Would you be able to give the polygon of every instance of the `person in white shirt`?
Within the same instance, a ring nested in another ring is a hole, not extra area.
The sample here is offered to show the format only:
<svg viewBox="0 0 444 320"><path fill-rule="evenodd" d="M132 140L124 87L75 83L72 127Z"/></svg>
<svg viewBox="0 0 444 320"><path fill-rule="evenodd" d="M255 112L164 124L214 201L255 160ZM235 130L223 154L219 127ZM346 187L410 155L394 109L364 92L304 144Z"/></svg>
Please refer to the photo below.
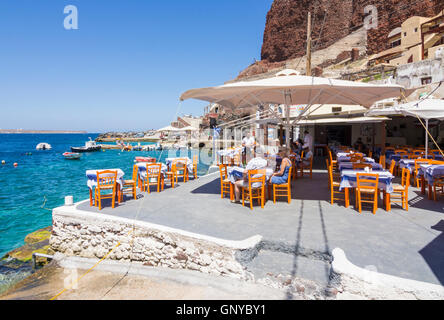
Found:
<svg viewBox="0 0 444 320"><path fill-rule="evenodd" d="M242 141L242 145L244 148L244 163L247 163L251 158L252 160L252 155L254 155L255 138L249 133L247 133L247 135Z"/></svg>
<svg viewBox="0 0 444 320"><path fill-rule="evenodd" d="M309 133L307 130L304 133L304 143L302 148L304 149L307 148L312 152L313 152L313 138Z"/></svg>

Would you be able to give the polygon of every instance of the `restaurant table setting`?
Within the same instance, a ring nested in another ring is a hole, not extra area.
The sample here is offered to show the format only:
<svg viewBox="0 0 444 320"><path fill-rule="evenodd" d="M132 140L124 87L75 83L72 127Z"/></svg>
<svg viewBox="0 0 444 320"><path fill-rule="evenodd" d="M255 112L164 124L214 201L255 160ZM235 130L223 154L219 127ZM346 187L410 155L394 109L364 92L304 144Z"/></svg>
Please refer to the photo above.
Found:
<svg viewBox="0 0 444 320"><path fill-rule="evenodd" d="M401 169L405 168L409 170L412 174L415 169L415 159L401 159L398 164L400 168Z"/></svg>
<svg viewBox="0 0 444 320"><path fill-rule="evenodd" d="M144 179L145 179L147 175L146 171L147 167L147 163L136 163L136 165L138 168L138 172L139 178ZM161 175L164 176L165 176L168 169L167 165L162 163L161 166ZM155 178L151 178L154 180L155 180ZM153 182L152 180L151 182Z"/></svg>
<svg viewBox="0 0 444 320"><path fill-rule="evenodd" d="M123 180L125 173L120 169L101 169L97 170L88 170L86 171L87 181L87 185L91 190L95 187L97 187L97 172L104 171L117 171L117 179L116 181L120 186L122 189L124 182L124 178ZM101 176L105 176L107 175L103 175Z"/></svg>
<svg viewBox="0 0 444 320"><path fill-rule="evenodd" d="M350 162L340 162L338 168L340 171L344 170L353 169L353 167L354 163ZM364 163L372 166L372 170L375 171L381 171L383 170L383 166L380 164L374 162L372 163Z"/></svg>
<svg viewBox="0 0 444 320"><path fill-rule="evenodd" d="M378 185L378 189L383 190L389 194L393 192L393 186L392 181L394 177L389 171L376 171L361 169L363 170L343 170L341 173L341 177L340 190L343 190L345 188L357 188L357 174L360 173L378 174L379 176Z"/></svg>
<svg viewBox="0 0 444 320"><path fill-rule="evenodd" d="M165 159L165 162L169 170L170 169L171 171L171 166L174 160L179 159L180 159L183 161L178 161L179 163L183 163L187 165L188 172L193 172L193 163L191 159L189 158L181 157L177 157L179 158L169 158ZM186 164L184 161L181 159L186 159Z"/></svg>
<svg viewBox="0 0 444 320"><path fill-rule="evenodd" d="M231 159L235 158L234 157L242 152L243 147L240 147L236 148L231 148L222 150L218 150L217 153L220 156L227 157Z"/></svg>
<svg viewBox="0 0 444 320"><path fill-rule="evenodd" d="M438 177L444 176L444 165L435 165L421 164L419 167L418 173L418 177L423 177L427 181L429 185L433 185L435 179L440 178Z"/></svg>

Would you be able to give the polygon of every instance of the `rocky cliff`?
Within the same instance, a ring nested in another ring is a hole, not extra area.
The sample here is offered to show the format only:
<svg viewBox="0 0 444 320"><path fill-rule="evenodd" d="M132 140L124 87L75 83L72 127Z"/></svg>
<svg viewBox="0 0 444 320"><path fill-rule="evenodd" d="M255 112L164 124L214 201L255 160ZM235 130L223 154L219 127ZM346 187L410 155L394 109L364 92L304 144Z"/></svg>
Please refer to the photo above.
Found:
<svg viewBox="0 0 444 320"><path fill-rule="evenodd" d="M368 53L373 53L387 48L387 35L393 29L400 26L403 21L409 17L416 15L427 16L433 16L444 8L444 1L439 0L315 0L274 0L271 8L267 15L261 58L269 63L280 62L306 54L305 53L307 17L309 10L312 14L313 32L313 43L314 49L320 49L328 47L338 40L348 35L362 26L365 18L364 8L369 5L374 5L378 11L378 29L369 31L368 38Z"/></svg>

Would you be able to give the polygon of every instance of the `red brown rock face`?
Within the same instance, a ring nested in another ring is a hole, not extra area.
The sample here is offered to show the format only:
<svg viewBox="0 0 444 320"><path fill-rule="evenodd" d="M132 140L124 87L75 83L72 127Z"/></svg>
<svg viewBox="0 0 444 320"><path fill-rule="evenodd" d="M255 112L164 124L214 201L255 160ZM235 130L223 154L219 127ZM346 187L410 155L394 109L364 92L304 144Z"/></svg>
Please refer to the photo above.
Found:
<svg viewBox="0 0 444 320"><path fill-rule="evenodd" d="M321 49L329 46L362 26L365 17L364 8L369 5L374 5L378 10L378 17L379 27L375 30L370 30L368 37L368 53L378 52L387 48L387 35L393 29L400 26L403 21L409 17L416 15L425 16L433 16L444 8L444 0L317 0L275 0L267 16L261 58L270 62L278 62L305 55L307 17L309 10L312 14L313 30L313 43L314 49Z"/></svg>

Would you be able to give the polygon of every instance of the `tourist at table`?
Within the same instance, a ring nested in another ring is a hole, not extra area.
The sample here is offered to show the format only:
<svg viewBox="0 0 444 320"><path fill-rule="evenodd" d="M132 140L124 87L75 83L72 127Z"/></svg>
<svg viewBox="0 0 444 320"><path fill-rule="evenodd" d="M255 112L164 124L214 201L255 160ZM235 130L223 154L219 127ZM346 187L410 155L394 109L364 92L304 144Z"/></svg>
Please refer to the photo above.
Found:
<svg viewBox="0 0 444 320"><path fill-rule="evenodd" d="M252 170L266 169L267 165L267 160L258 157L253 159L247 164L247 165L245 169L242 174L242 178L236 181L235 180L234 186L235 200L232 200L233 203L238 203L240 202L241 190L243 187L248 187L248 172Z"/></svg>
<svg viewBox="0 0 444 320"><path fill-rule="evenodd" d="M278 184L276 185L284 184L288 182L288 177L290 168L292 167L292 163L290 159L288 157L287 151L284 149L280 149L278 154L282 159L282 161L280 167L280 171L275 173L271 176L270 183L273 184Z"/></svg>
<svg viewBox="0 0 444 320"><path fill-rule="evenodd" d="M301 139L299 139L292 143L291 148L293 153L297 155L301 155L303 143Z"/></svg>
<svg viewBox="0 0 444 320"><path fill-rule="evenodd" d="M305 166L311 165L310 164L310 160L313 156L313 152L308 148L303 148L304 156L301 160L300 166L304 165Z"/></svg>

